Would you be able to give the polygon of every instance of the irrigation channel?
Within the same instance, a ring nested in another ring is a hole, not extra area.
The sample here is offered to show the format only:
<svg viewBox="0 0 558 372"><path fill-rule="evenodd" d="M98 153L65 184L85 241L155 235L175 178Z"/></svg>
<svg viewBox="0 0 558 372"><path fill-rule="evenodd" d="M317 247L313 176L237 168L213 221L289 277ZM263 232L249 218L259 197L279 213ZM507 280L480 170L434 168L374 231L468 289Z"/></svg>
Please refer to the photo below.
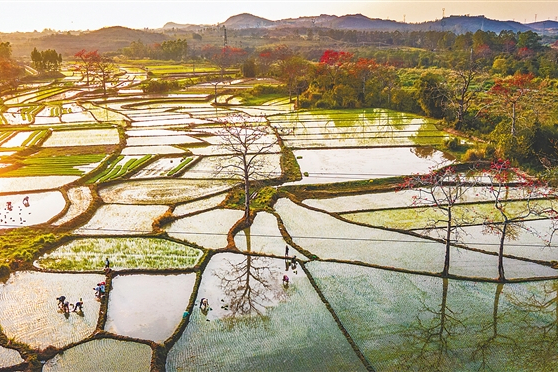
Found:
<svg viewBox="0 0 558 372"><path fill-rule="evenodd" d="M506 244L504 259L506 282L498 282L498 239L474 222L464 228L466 236L452 247L448 276L442 277L446 246L426 224L437 217L433 208L413 208L414 190L396 191L390 180L457 162L439 148L448 134L438 130L432 120L415 115L378 109L295 111L287 98L276 98L257 106L247 106L233 94L235 83L245 89L263 82L256 80L235 80L214 105L213 86L195 86L178 95L146 95L133 86L147 77L143 71L122 66L124 73L106 98L74 75L64 82L27 90L3 98L6 105L0 123L0 233L52 231L58 238L46 242L32 265L16 266L0 285L0 371L32 370L53 371L374 371L437 370L549 371L558 369L558 272L553 266L558 247L545 243L544 234L552 228L550 220L532 220ZM251 227L243 226L242 189L236 174L222 171L235 165L229 149L222 145L222 126L233 121L270 128L262 143L272 144L255 176L254 207ZM490 214L488 197L479 189L471 189L460 212L463 217L472 205L477 212ZM56 305L61 294L72 304L82 299L84 309L67 313ZM104 281L105 295L98 299L93 288Z"/></svg>

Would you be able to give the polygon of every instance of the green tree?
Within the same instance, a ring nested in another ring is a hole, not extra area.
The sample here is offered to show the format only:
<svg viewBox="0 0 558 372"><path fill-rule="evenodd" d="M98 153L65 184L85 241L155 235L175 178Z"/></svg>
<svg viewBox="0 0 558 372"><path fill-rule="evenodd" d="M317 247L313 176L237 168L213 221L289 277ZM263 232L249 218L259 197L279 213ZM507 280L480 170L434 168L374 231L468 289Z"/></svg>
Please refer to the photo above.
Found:
<svg viewBox="0 0 558 372"><path fill-rule="evenodd" d="M443 118L445 100L444 100L447 95L442 85L442 79L440 75L437 75L431 72L427 72L422 74L420 78L415 82L414 86L416 90L417 99L422 109L427 116L438 118Z"/></svg>
<svg viewBox="0 0 558 372"><path fill-rule="evenodd" d="M184 39L178 39L176 40L172 40L164 41L161 45L161 49L165 58L170 59L177 61L183 60L187 58L188 48L188 42Z"/></svg>

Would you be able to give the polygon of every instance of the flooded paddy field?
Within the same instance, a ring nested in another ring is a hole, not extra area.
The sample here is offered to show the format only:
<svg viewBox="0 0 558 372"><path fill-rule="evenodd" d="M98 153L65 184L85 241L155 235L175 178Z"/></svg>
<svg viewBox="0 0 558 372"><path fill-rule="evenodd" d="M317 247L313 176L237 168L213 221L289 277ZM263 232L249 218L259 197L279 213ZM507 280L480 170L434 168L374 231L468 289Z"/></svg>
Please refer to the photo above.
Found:
<svg viewBox="0 0 558 372"><path fill-rule="evenodd" d="M131 370L141 372L146 372L150 371L150 364L152 356L151 348L147 345L138 343L122 341L110 339L99 339L80 344L66 351L62 354L58 354L52 359L46 362L43 368L44 372L58 372L75 370L107 372Z"/></svg>
<svg viewBox="0 0 558 372"><path fill-rule="evenodd" d="M289 370L343 370L362 371L366 370L355 354L312 287L302 269L296 274L289 272L292 281L287 288L281 282L281 274L284 270L284 263L280 260L228 254L221 254L214 257L206 269L196 303L207 297L211 308L206 312L195 306L189 324L182 336L170 351L167 360L167 370L201 370L206 371L255 369L261 371L273 371L279 368ZM247 293L243 289L248 284L252 291ZM249 283L251 274L258 278ZM264 285L268 290L262 291Z"/></svg>
<svg viewBox="0 0 558 372"><path fill-rule="evenodd" d="M341 182L353 180L365 180L391 177L415 173L427 173L431 168L449 163L442 152L435 151L426 158L417 156L412 147L394 148L344 149L295 150L294 154L304 175L299 184L315 184Z"/></svg>
<svg viewBox="0 0 558 372"><path fill-rule="evenodd" d="M92 334L96 327L100 304L95 298L93 288L95 284L104 280L103 276L95 274L58 274L31 272L27 271L14 274L7 282L0 287L0 322L4 334L20 342L24 342L32 347L43 349L50 345L57 347L62 347L82 339ZM64 314L57 306L57 298L63 295L74 304L81 297L84 303L82 312Z"/></svg>
<svg viewBox="0 0 558 372"><path fill-rule="evenodd" d="M38 86L5 99L0 136L0 219L17 223L0 234L20 234L41 247L37 250L22 248L0 286L0 369L55 371L312 371L501 370L550 371L558 368L553 352L556 347L558 277L554 220L530 216L520 223L504 246L502 261L507 280L498 280L500 235L487 233L480 220L495 219L489 191L481 185L466 190L454 215L464 220L473 209L477 219L462 227L463 234L453 236L446 258L444 224L429 224L445 216L433 207L415 205L418 190L396 190L403 177L460 162L441 146L450 135L439 130L432 120L411 114L380 109L295 111L287 96L250 107L229 91L213 100L213 85L198 86L196 93L144 94L136 84L148 76L143 68L126 66L107 98L98 95L71 71L66 86ZM268 127L269 131L247 151L254 154L260 145L271 145L251 178L252 209L250 222L243 221L244 193L238 159L223 143L224 124ZM519 213L526 205L523 189L507 187L509 213ZM58 308L56 298L63 294L72 305L82 298L83 310L66 313ZM218 88L249 87L259 81L239 80ZM190 67L159 66L161 76L172 71ZM94 288L105 286L105 293L97 297ZM552 207L552 201L543 201L540 208ZM0 275L7 269L0 261ZM33 229L45 229L35 237Z"/></svg>
<svg viewBox="0 0 558 372"><path fill-rule="evenodd" d="M195 274L185 274L181 275L141 275L119 276L112 281L113 288L108 306L107 321L105 330L115 334L158 342L162 342L171 336L182 319L184 311L186 311L196 278Z"/></svg>

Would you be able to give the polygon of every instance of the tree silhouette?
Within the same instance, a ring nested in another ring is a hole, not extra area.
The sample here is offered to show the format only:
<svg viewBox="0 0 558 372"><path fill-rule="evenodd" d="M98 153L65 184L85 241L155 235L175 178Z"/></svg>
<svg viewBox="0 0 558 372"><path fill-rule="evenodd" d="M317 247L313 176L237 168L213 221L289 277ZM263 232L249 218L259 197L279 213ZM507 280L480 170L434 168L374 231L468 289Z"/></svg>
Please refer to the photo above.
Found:
<svg viewBox="0 0 558 372"><path fill-rule="evenodd" d="M225 264L215 272L216 277L220 279L220 286L229 303L228 302L229 317L246 316L252 315L265 316L265 312L266 308L284 299L285 292L281 282L281 270L276 266L272 264L272 259L265 257L248 255L244 255L242 260L237 263L227 259ZM248 231L246 237L250 236Z"/></svg>
<svg viewBox="0 0 558 372"><path fill-rule="evenodd" d="M500 299L504 285L500 282L496 287L493 305L493 311L491 321L483 326L478 334L489 331L488 337L482 338L480 337L472 354L472 360L480 360L479 370L493 370L489 365L491 358L495 358L493 354L497 354L498 350L490 350L502 346L506 346L506 348L512 348L517 345L516 340L512 337L499 333L498 322L500 319L499 311Z"/></svg>
<svg viewBox="0 0 558 372"><path fill-rule="evenodd" d="M475 185L467 176L456 171L454 167L449 166L438 170L433 170L429 173L425 175L416 175L407 177L400 186L403 189L414 190L418 191L418 195L414 196L412 204L415 206L432 206L438 209L445 216L445 220L433 220L425 227L428 229L436 229L441 221L445 224L445 258L442 276L447 277L449 273L452 238L465 222L464 217L459 217L454 214L454 207L461 202L465 193Z"/></svg>
<svg viewBox="0 0 558 372"><path fill-rule="evenodd" d="M536 210L533 204L533 199L540 195L544 189L537 183L515 168L511 167L510 162L502 160L492 162L489 170L483 174L483 178L488 182L484 186L491 197L494 208L496 210L498 218L495 219L486 214L482 216L484 228L483 232L487 234L496 234L500 236L498 251L498 281L505 282L504 264L503 264L505 241L517 237L519 230L523 229L528 231L524 223L525 219L534 214ZM522 191L522 204L517 204L517 198L511 197L509 191L512 186L517 187ZM520 208L510 208L511 203L515 203Z"/></svg>
<svg viewBox="0 0 558 372"><path fill-rule="evenodd" d="M253 180L257 177L268 177L271 173L265 169L267 164L266 154L271 154L276 146L278 141L276 135L268 125L261 123L248 123L245 118L240 116L231 117L223 126L219 133L221 140L220 146L228 153L228 162L218 165L216 171L217 174L223 173L227 175L240 178L243 182L245 199L244 200L244 220L249 222L250 214L250 203L251 199L250 186Z"/></svg>
<svg viewBox="0 0 558 372"><path fill-rule="evenodd" d="M459 329L463 327L463 323L458 318L458 313L449 308L447 303L449 282L448 278L442 278L442 299L439 308L432 308L424 304L422 309L417 317L417 322L410 325L406 332L413 341L410 346L412 349L410 354L411 358L406 361L409 369L427 370L430 371L451 370L452 364L452 352L449 341L453 338L458 338Z"/></svg>
<svg viewBox="0 0 558 372"><path fill-rule="evenodd" d="M85 75L86 79L86 84L89 85L90 83L91 77L94 73L94 62L100 59L100 57L97 50L87 52L84 48L80 51L73 55L81 60L81 64L77 65L77 69L81 71L82 75Z"/></svg>

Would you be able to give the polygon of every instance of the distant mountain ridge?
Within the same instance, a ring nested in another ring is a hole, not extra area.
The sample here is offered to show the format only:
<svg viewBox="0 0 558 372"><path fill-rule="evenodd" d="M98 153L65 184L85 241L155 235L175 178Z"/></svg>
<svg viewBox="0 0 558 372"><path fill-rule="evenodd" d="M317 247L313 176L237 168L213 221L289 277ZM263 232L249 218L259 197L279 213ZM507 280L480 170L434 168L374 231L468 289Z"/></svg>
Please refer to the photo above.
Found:
<svg viewBox="0 0 558 372"><path fill-rule="evenodd" d="M485 16L454 15L437 20L418 23L407 23L368 17L361 14L352 14L340 16L322 14L314 17L309 16L285 19L274 21L247 13L243 13L230 17L219 25L232 29L265 28L297 27L304 28L314 27L351 30L388 31L426 31L430 30L443 31L451 31L458 34L480 30L498 33L504 30L519 32L533 31L538 32L553 32L558 33L558 22L552 21L545 21L529 24L524 24L514 21L503 21L486 18ZM163 26L163 29L175 28L184 29L191 29L197 26L189 24L185 25L169 22Z"/></svg>
<svg viewBox="0 0 558 372"><path fill-rule="evenodd" d="M13 43L13 54L17 56L22 55L29 55L35 46L38 50L53 49L65 56L69 55L73 55L83 49L91 51L96 50L102 53L115 51L128 46L133 42L140 41L145 44L161 43L172 38L159 32L150 32L118 26L112 26L93 31L84 31L79 34L63 33L52 34L35 38L32 43Z"/></svg>

